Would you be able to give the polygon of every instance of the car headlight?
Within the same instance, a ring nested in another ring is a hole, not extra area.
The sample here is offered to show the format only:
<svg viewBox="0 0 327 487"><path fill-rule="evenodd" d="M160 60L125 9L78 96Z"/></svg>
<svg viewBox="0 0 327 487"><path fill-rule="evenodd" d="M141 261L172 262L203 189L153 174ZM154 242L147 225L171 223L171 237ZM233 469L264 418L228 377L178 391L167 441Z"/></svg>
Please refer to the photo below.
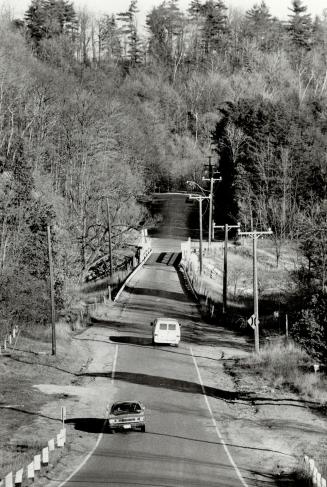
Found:
<svg viewBox="0 0 327 487"><path fill-rule="evenodd" d="M116 419L109 419L109 424L113 424L119 421Z"/></svg>
<svg viewBox="0 0 327 487"><path fill-rule="evenodd" d="M145 420L144 416L142 416L138 419L141 421L144 421Z"/></svg>

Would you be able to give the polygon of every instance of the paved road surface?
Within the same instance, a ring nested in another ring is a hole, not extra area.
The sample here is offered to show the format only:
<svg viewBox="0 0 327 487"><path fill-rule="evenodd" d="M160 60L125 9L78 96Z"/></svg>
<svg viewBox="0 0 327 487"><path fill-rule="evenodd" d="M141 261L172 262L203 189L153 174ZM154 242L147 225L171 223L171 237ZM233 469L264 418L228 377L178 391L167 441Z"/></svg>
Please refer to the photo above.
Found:
<svg viewBox="0 0 327 487"><path fill-rule="evenodd" d="M199 205L197 200L189 199L188 194L178 193L154 193L152 196L152 201L148 208L154 215L159 214L162 219L157 227L153 229L149 229L149 235L153 237L168 238L181 238L185 240L189 237L193 239L199 239ZM209 214L207 200L203 201L203 238L207 238L207 226Z"/></svg>
<svg viewBox="0 0 327 487"><path fill-rule="evenodd" d="M173 255L165 252L154 254L143 268L129 283L116 308L116 315L111 322L100 324L106 327L111 341L119 346L115 371L108 370L108 380L113 380L118 391L114 400L127 399L139 399L145 404L148 411L146 433L134 432L112 434L105 432L96 450L83 467L65 485L69 487L102 487L108 485L116 487L230 487L255 485L249 479L242 480L227 455L215 426L210 407L210 400L203 393L201 381L192 352L190 340L192 326L200 320L195 304L185 296L178 274L172 264L174 259ZM182 342L178 348L152 346L150 322L158 315L166 315L180 319L182 326Z"/></svg>

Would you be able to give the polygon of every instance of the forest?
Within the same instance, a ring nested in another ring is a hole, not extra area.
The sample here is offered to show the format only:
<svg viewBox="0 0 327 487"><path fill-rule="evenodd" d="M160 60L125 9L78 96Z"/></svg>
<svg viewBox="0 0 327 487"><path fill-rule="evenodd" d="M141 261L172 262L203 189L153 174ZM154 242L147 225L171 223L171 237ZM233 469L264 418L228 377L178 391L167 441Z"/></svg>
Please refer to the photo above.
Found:
<svg viewBox="0 0 327 487"><path fill-rule="evenodd" d="M190 0L188 11L181 11L177 0L167 0L147 13L145 30L137 24L138 3L132 0L127 11L98 17L85 10L78 11L71 2L64 0L32 0L22 19L14 18L10 11L2 10L0 22L1 83L0 88L0 333L15 325L48 324L50 319L49 274L47 228L51 226L57 309L69 308L69 288L82 282L87 270L94 260L106 254L108 235L106 204L109 200L114 254L128 242L132 232L147 227L149 216L140 200L155 191L184 190L186 180L201 181L209 155L223 179L215 195L215 223L220 224L239 221L245 229L270 227L274 233L277 261L286 241L295 241L301 250L304 260L295 277L302 309L298 309L294 332L300 340L315 338L318 347L327 350L326 285L327 259L327 185L327 10L313 19L302 0L291 0L287 21L273 17L264 1L245 11L227 7L222 0Z"/></svg>

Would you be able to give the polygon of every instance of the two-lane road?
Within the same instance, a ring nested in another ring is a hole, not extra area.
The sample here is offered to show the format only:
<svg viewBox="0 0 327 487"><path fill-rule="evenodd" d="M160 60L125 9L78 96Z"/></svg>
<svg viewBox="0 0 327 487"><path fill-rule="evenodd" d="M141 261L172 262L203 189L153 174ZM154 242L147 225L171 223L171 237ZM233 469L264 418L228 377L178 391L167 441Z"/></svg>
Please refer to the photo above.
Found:
<svg viewBox="0 0 327 487"><path fill-rule="evenodd" d="M212 413L210 402L218 399L206 398L199 369L189 339L192 328L201 321L195 304L185 296L179 276L172 264L174 258L165 252L153 255L140 271L133 277L120 297L115 318L110 322L101 324L102 328L107 325L108 337L118 347L114 369L107 371L108 381L112 380L117 390L115 400L137 399L142 401L147 409L146 432L110 433L105 431L97 447L89 459L73 477L64 485L68 487L102 487L106 485L117 487L147 486L156 487L224 487L251 486L255 484L242 476L222 439ZM178 348L153 346L151 342L151 331L150 322L160 314L178 318L182 325L182 342Z"/></svg>

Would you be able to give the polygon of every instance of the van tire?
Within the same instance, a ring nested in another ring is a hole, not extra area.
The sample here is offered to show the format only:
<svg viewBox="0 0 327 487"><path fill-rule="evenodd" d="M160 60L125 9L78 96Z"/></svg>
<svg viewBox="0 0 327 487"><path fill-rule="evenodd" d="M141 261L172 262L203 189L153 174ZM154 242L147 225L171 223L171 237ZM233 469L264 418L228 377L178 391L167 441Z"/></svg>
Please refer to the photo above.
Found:
<svg viewBox="0 0 327 487"><path fill-rule="evenodd" d="M141 432L145 432L145 425L143 425L140 427L141 431Z"/></svg>

